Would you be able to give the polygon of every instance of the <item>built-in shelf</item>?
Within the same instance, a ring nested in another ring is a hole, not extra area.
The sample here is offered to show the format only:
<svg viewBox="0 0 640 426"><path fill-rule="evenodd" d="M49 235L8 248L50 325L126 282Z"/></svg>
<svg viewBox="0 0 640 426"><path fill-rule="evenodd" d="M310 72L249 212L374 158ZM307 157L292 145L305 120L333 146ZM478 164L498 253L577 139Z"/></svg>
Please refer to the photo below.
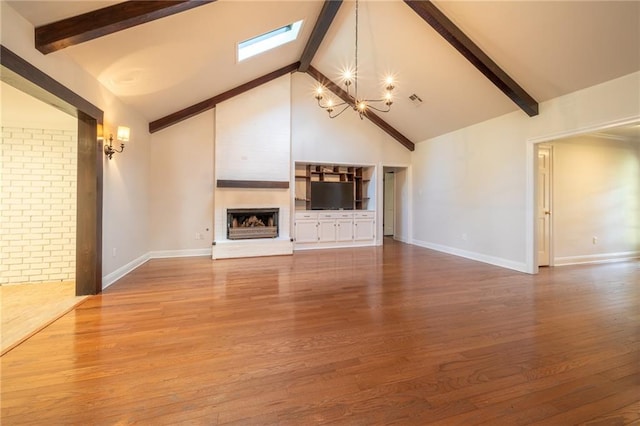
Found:
<svg viewBox="0 0 640 426"><path fill-rule="evenodd" d="M373 171L373 167L361 166L335 165L300 163L296 163L294 176L295 178L295 201L297 210L311 210L311 201L310 182L317 181L344 182L354 182L354 203L353 208L357 210L367 210L369 197L365 196L370 194L369 184Z"/></svg>

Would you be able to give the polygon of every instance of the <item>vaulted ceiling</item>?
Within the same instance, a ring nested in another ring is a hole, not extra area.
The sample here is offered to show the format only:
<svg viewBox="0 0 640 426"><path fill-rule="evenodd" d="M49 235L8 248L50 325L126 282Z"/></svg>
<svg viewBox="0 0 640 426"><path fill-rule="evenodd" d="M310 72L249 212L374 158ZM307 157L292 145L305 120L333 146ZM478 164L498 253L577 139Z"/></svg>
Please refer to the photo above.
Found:
<svg viewBox="0 0 640 426"><path fill-rule="evenodd" d="M270 1L220 0L49 53L67 57L94 76L122 100L137 109L151 122L235 88L255 79L299 61L323 6L323 0L292 0ZM536 101L541 102L640 70L640 1L433 1L435 5L502 70ZM410 141L417 142L516 110L521 108L456 50L403 0L360 0L359 74L360 92L378 98L382 75L390 71L398 78L393 110L380 117ZM355 2L344 0L311 62L312 68L337 82L340 68L353 63ZM36 27L119 3L110 1L51 1L8 1L13 7ZM305 21L296 41L240 63L236 60L236 43L301 19ZM309 78L309 102L314 103L312 92L315 82ZM414 93L424 101L417 104L408 98Z"/></svg>

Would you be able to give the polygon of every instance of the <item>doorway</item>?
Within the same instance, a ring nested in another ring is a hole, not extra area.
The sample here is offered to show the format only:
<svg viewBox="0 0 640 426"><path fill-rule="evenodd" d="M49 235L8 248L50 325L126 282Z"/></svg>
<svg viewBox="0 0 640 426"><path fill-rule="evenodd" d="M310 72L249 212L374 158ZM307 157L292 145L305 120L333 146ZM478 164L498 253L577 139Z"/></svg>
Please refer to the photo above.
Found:
<svg viewBox="0 0 640 426"><path fill-rule="evenodd" d="M539 266L553 266L590 263L599 263L626 260L640 257L640 145L640 122L636 119L617 122L537 140L530 140L527 149L529 180L527 186L528 201L527 222L531 225L527 230L527 272L537 274Z"/></svg>
<svg viewBox="0 0 640 426"><path fill-rule="evenodd" d="M102 128L104 116L103 111L35 67L5 47L0 44L0 76L2 81L19 90L76 118L77 122L77 185L76 245L75 290L77 296L96 294L102 290L102 198L103 192L102 167L104 156L102 152L102 138L98 138L98 127Z"/></svg>
<svg viewBox="0 0 640 426"><path fill-rule="evenodd" d="M396 240L404 242L410 242L410 209L409 200L410 188L409 190L410 181L409 177L410 171L409 167L405 166L384 166L381 180L382 196L376 207L382 212L381 223L379 230L383 236L383 240Z"/></svg>
<svg viewBox="0 0 640 426"><path fill-rule="evenodd" d="M0 44L1 81L9 86L72 116L76 126L75 137L74 171L67 171L76 175L75 188L76 211L71 220L75 220L75 248L70 255L75 258L74 274L75 282L70 288L71 300L77 301L76 297L100 293L102 286L102 272L101 268L102 252L102 179L102 140L98 138L98 126L103 124L103 111L79 96ZM4 353L68 310L66 307L60 308L57 303L53 317L44 318L37 325L35 330L28 331L14 343L4 341L6 331L3 327L2 353ZM32 319L37 314L19 303L16 309L23 319ZM42 163L43 170L48 163L51 170L58 170L57 161ZM61 233L50 229L42 232L51 235ZM56 159L60 161L65 157L58 152ZM56 267L50 259L47 269ZM30 194L42 194L46 191L35 192L31 190ZM30 164L36 162L26 159L25 163ZM42 302L36 302L36 306L41 307ZM2 315L5 321L7 312ZM48 256L43 252L41 257Z"/></svg>
<svg viewBox="0 0 640 426"><path fill-rule="evenodd" d="M3 217L0 223L0 248L3 266L0 276L0 295L2 312L0 348L2 354L50 321L82 301L84 297L75 295L77 192L77 119L5 83L0 81L1 105L2 148L0 154L0 172L4 178L0 180L0 189Z"/></svg>

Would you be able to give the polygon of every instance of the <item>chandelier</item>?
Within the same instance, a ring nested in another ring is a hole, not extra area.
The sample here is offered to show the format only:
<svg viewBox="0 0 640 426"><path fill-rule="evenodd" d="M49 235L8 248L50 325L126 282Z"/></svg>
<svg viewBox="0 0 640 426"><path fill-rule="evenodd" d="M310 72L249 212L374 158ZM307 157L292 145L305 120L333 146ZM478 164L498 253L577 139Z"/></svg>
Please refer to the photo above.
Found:
<svg viewBox="0 0 640 426"><path fill-rule="evenodd" d="M392 76L387 76L384 80L385 93L382 99L368 99L360 97L358 91L358 16L359 0L356 0L355 15L355 68L352 70L348 69L343 72L341 78L346 89L346 101L343 96L343 102L337 103L331 98L325 99L326 88L320 84L315 91L315 97L319 106L328 112L330 118L336 118L350 107L359 114L361 120L368 110L374 110L380 112L389 112L393 103L392 96L392 92L394 88L394 81ZM355 86L353 96L350 92L351 86Z"/></svg>

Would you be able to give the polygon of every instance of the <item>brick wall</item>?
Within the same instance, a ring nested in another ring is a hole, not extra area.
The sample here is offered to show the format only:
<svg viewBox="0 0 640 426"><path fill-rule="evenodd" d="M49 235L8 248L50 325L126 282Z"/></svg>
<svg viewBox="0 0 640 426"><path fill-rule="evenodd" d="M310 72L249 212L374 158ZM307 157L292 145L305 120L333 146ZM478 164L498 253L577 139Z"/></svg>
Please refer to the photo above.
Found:
<svg viewBox="0 0 640 426"><path fill-rule="evenodd" d="M75 279L76 202L77 152L76 131L12 127L2 127L2 140L0 146L0 284L14 283L63 281Z"/></svg>

